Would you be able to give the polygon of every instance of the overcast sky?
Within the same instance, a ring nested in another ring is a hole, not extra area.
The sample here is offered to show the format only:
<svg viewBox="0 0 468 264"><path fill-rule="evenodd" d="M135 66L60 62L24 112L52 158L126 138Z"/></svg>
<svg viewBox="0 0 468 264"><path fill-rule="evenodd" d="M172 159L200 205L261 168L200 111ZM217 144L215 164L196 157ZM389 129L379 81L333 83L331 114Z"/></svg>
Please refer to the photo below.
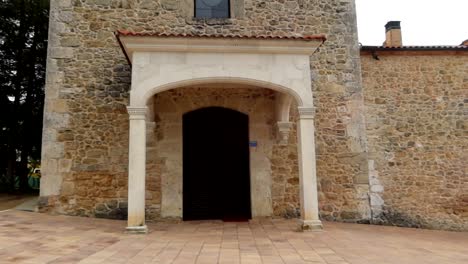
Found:
<svg viewBox="0 0 468 264"><path fill-rule="evenodd" d="M355 0L357 7L359 37L359 41L364 45L382 45L385 38L385 31L384 26L386 22L392 20L401 21L403 41L403 45L459 45L463 41L468 39L468 0Z"/></svg>

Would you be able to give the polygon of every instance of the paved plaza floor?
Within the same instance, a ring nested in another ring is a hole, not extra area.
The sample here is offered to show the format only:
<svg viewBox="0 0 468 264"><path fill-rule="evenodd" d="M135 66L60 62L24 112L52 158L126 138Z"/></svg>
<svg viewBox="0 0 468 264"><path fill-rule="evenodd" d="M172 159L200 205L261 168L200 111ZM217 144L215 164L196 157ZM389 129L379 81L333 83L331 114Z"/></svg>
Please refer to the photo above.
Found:
<svg viewBox="0 0 468 264"><path fill-rule="evenodd" d="M421 230L404 228L337 223L325 223L325 230L321 232L295 232L295 220L256 220L249 223L225 223L218 221L207 221L149 224L150 233L146 235L132 235L124 233L125 221L121 221L50 215L11 210L0 212L0 263L139 263L264 263L273 264L277 263L384 264L422 263L427 264L468 264L468 233Z"/></svg>

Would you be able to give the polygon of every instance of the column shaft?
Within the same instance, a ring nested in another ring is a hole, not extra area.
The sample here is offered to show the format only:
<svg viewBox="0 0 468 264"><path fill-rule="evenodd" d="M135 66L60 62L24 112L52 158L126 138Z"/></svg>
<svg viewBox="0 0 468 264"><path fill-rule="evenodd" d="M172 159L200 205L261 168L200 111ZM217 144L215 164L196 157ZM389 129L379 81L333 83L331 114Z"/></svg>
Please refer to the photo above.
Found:
<svg viewBox="0 0 468 264"><path fill-rule="evenodd" d="M319 218L318 200L318 196L316 170L315 136L314 115L314 108L306 108L300 107L299 110L300 115L298 123L298 151L300 190L301 212L301 228L304 230L313 230L322 229L322 224Z"/></svg>
<svg viewBox="0 0 468 264"><path fill-rule="evenodd" d="M127 231L133 233L146 233L147 229L145 223L145 192L146 162L146 120L145 116L147 107L141 108L128 107L128 111L130 116L129 133L129 155L128 178L128 224Z"/></svg>

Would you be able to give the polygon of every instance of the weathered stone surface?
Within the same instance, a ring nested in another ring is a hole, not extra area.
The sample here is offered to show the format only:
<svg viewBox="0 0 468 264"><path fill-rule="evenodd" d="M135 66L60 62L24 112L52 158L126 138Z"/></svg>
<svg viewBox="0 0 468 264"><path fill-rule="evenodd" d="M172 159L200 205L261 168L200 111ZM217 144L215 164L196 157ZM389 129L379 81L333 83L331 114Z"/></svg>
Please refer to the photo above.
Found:
<svg viewBox="0 0 468 264"><path fill-rule="evenodd" d="M360 67L354 3L350 1L261 1L245 0L232 7L234 17L230 19L192 20L193 10L182 4L188 1L91 0L70 1L51 1L51 27L49 39L50 56L48 60L46 100L57 99L63 100L55 110L46 106L45 130L58 137L44 137L45 144L64 144L57 147L46 147L43 152L43 161L68 159L72 160L72 168L43 175L44 182L50 182L44 186L43 194L61 197L49 203L48 209L57 213L93 216L97 205L126 200L127 194L128 133L128 117L124 107L128 104L130 81L130 68L113 34L116 29L124 29L140 32L156 31L170 33L263 35L286 36L325 34L329 38L315 55L311 56L311 76L317 109L316 124L317 128L318 178L329 182L330 190L326 196L322 191L320 197L322 217L333 220L340 220L341 212L355 212L356 221L367 217L369 209L361 198L361 189L356 186L360 175L366 174L366 159L361 159L358 163L338 160L342 154L361 155L367 151L364 120L356 108L362 109L362 92L360 82ZM295 135L293 130L290 145L272 148L272 191L271 195L273 210L277 215L298 216L298 194ZM165 173L160 164L172 161L168 159L153 161L148 170L148 201L147 210L152 217L157 215L161 190L158 186L158 176ZM74 195L64 196L59 193L63 178L75 183ZM155 133L157 140L163 140L164 134ZM62 115L59 111L66 111L67 115ZM176 1L180 7L173 7ZM73 131L73 136L66 131Z"/></svg>
<svg viewBox="0 0 468 264"><path fill-rule="evenodd" d="M300 216L299 185L299 172L297 158L297 138L296 134L297 108L293 104L291 113L294 119L294 123L290 132L289 140L288 144L277 144L273 147L271 160L272 180L272 198L274 215L281 216L288 218L295 218Z"/></svg>
<svg viewBox="0 0 468 264"><path fill-rule="evenodd" d="M378 62L369 54L359 57L354 3L350 0L312 1L257 0L231 1L232 19L193 19L193 1L139 0L52 0L50 14L49 55L47 63L46 97L42 157L43 173L40 204L41 211L74 215L125 218L127 194L128 138L128 116L125 108L128 104L131 78L130 67L113 34L118 29L146 32L287 36L326 34L328 39L311 58L311 78L316 110L317 173L319 186L320 214L323 219L391 224L459 230L468 230L468 193L466 169L467 149L466 78L467 74L466 56L461 54L416 56L403 55L381 56ZM159 101L148 130L147 213L149 219L159 218L166 205L163 201L164 186L178 186L176 181L163 181L181 174L177 157L181 144L169 140L180 135L180 125L175 113L201 106L221 105L254 113L250 107L257 97L269 103L270 94L254 91L241 93L187 92L176 89L158 96L173 98ZM270 192L261 190L267 197L259 208L276 216L295 217L299 215L297 152L295 119L297 114L292 107L293 128L287 144L267 143L255 163L262 178L262 186L271 185ZM274 139L274 121L253 129L260 137ZM240 98L249 95L248 103L231 105L237 101L226 97ZM180 212L180 204L172 202L170 210ZM177 191L170 194L173 199L181 199ZM361 77L365 80L365 96L361 84ZM363 62L363 71L361 75L361 58Z"/></svg>
<svg viewBox="0 0 468 264"><path fill-rule="evenodd" d="M468 94L467 83L468 70L467 66L468 54L455 54L448 52L428 53L420 52L419 54L381 53L377 61L369 54L363 54L362 59L367 125L370 153L371 200L373 211L373 221L377 223L416 227L457 230L468 230L468 204L465 197L468 192L467 161L468 154L468 129L460 124L468 119L467 104L466 99Z"/></svg>

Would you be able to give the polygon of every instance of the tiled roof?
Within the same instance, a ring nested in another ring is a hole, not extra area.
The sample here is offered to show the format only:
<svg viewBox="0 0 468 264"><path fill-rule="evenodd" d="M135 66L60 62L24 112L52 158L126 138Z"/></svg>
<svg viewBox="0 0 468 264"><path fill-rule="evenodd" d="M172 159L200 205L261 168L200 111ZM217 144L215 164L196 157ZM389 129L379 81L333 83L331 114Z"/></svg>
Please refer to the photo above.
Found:
<svg viewBox="0 0 468 264"><path fill-rule="evenodd" d="M361 50L366 51L430 51L457 50L468 51L468 46L460 45L457 46L453 45L454 46L446 45L439 45L435 46L408 46L396 47L374 46L361 46Z"/></svg>
<svg viewBox="0 0 468 264"><path fill-rule="evenodd" d="M294 40L302 40L306 41L317 40L326 41L326 35L316 35L294 36L280 36L258 35L252 36L236 34L192 34L182 33L178 34L174 33L169 33L147 32L134 32L126 30L118 30L116 33L117 36L125 36L160 37L193 38L221 38L244 39L271 39Z"/></svg>

